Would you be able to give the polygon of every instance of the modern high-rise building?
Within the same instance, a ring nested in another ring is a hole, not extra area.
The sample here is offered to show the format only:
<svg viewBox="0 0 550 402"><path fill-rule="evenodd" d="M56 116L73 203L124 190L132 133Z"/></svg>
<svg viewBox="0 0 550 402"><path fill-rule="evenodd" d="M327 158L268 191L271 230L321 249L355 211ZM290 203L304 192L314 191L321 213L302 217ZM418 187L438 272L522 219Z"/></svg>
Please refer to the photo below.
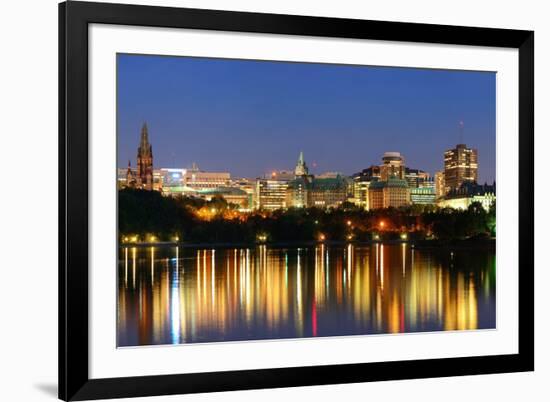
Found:
<svg viewBox="0 0 550 402"><path fill-rule="evenodd" d="M398 152L385 152L382 158L383 163L380 167L380 172L381 180L385 181L386 180L391 177L396 177L400 179L405 179L405 170L404 159L402 155Z"/></svg>
<svg viewBox="0 0 550 402"><path fill-rule="evenodd" d="M464 144L458 144L455 148L445 151L444 156L444 171L445 193L460 188L462 184L467 182L476 183L478 175L478 160L477 149L469 148Z"/></svg>
<svg viewBox="0 0 550 402"><path fill-rule="evenodd" d="M137 153L137 172L136 183L137 187L148 190L153 190L153 159L152 146L149 142L148 137L148 128L146 123L144 123L141 130L140 144Z"/></svg>

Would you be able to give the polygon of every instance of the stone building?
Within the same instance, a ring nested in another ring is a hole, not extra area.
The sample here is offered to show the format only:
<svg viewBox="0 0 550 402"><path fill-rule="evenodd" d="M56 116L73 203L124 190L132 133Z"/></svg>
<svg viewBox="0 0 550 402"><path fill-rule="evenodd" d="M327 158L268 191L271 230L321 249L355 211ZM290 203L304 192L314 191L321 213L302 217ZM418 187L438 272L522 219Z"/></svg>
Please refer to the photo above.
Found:
<svg viewBox="0 0 550 402"><path fill-rule="evenodd" d="M149 190L153 190L153 159L152 146L149 142L148 137L148 128L146 123L144 123L141 130L141 136L140 143L137 154L137 171L136 184L138 188Z"/></svg>

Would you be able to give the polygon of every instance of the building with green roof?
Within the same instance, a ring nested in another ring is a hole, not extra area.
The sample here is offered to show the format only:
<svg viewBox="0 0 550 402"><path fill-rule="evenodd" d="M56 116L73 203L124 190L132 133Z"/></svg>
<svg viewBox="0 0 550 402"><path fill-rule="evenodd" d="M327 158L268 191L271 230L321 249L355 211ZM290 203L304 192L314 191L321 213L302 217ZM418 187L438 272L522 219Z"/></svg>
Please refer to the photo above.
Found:
<svg viewBox="0 0 550 402"><path fill-rule="evenodd" d="M368 189L369 205L369 209L373 209L393 207L397 208L411 204L410 203L410 189L406 180L392 175L386 180L372 181Z"/></svg>

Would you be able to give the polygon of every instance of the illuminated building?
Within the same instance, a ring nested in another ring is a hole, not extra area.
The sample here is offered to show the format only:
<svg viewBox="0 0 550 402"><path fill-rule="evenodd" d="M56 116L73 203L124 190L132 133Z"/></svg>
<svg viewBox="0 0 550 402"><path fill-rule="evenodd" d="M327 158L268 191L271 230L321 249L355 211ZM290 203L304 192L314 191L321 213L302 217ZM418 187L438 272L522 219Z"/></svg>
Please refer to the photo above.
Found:
<svg viewBox="0 0 550 402"><path fill-rule="evenodd" d="M334 178L314 178L307 186L307 206L312 207L326 208L333 207L337 207L345 201L347 200L348 194L348 182L341 176Z"/></svg>
<svg viewBox="0 0 550 402"><path fill-rule="evenodd" d="M399 178L395 176L390 176L387 180L375 181L371 182L368 189L368 197L369 209L373 209L393 207L397 208L403 206L410 205L410 190L407 181L404 179Z"/></svg>
<svg viewBox="0 0 550 402"><path fill-rule="evenodd" d="M140 144L137 153L137 168L136 185L140 188L149 190L153 190L153 161L152 146L148 140L148 128L146 123L144 123L141 130Z"/></svg>
<svg viewBox="0 0 550 402"><path fill-rule="evenodd" d="M162 187L182 186L184 183L184 176L187 170L178 168L160 168L160 174L162 178Z"/></svg>
<svg viewBox="0 0 550 402"><path fill-rule="evenodd" d="M255 181L245 178L241 178L239 179L235 179L231 180L230 187L239 189L243 191L247 194L248 198L248 204L249 208L253 208L255 204L255 194L256 188Z"/></svg>
<svg viewBox="0 0 550 402"><path fill-rule="evenodd" d="M163 195L170 196L174 196L178 195L185 196L197 196L197 190L193 188L184 185L184 177L186 173L186 169L176 168L161 168L158 173L159 173L160 181L161 182L160 189Z"/></svg>
<svg viewBox="0 0 550 402"><path fill-rule="evenodd" d="M364 169L360 172L353 175L354 178L359 177L369 182L374 180L378 180L381 179L381 171L380 166L376 165L372 165L368 168Z"/></svg>
<svg viewBox="0 0 550 402"><path fill-rule="evenodd" d="M348 199L348 201L367 210L370 208L369 204L368 189L371 182L380 180L381 176L381 170L380 166L376 165L372 165L368 168L364 169L360 172L356 173L352 176L353 184L352 191L353 197Z"/></svg>
<svg viewBox="0 0 550 402"><path fill-rule="evenodd" d="M300 152L299 158L294 172L295 176L294 180L289 181L287 190L286 203L287 207L316 207L323 208L336 207L348 199L348 182L340 174L334 173L327 173L321 177L316 177L310 175L306 164L304 158L303 152Z"/></svg>
<svg viewBox="0 0 550 402"><path fill-rule="evenodd" d="M289 180L269 179L256 179L256 188L255 207L258 209L274 210L283 208L283 209L287 207L287 191Z"/></svg>
<svg viewBox="0 0 550 402"><path fill-rule="evenodd" d="M237 188L231 187L218 187L218 188L199 191L198 195L208 201L217 196L223 197L229 204L233 204L238 205L239 209L250 209L249 200L249 195L243 190Z"/></svg>
<svg viewBox="0 0 550 402"><path fill-rule="evenodd" d="M155 170L157 169L153 170L153 190L157 191L161 191L162 190L163 182L163 175L161 170Z"/></svg>
<svg viewBox="0 0 550 402"><path fill-rule="evenodd" d="M183 176L183 185L198 191L211 189L219 187L229 186L231 177L229 172L211 172L201 171L194 162L191 169L185 169Z"/></svg>
<svg viewBox="0 0 550 402"><path fill-rule="evenodd" d="M166 186L162 187L161 191L163 195L168 196L188 196L186 197L192 196L190 197L198 196L198 190L185 186L181 185L179 186Z"/></svg>
<svg viewBox="0 0 550 402"><path fill-rule="evenodd" d="M395 177L399 179L405 179L405 172L404 159L399 152L385 152L382 158L383 163L380 167L380 177L382 181L386 181L391 177Z"/></svg>
<svg viewBox="0 0 550 402"><path fill-rule="evenodd" d="M136 172L131 167L131 163L129 159L128 164L128 166L126 171L125 184L126 187L135 188L137 183L136 178Z"/></svg>
<svg viewBox="0 0 550 402"><path fill-rule="evenodd" d="M299 158L295 168L295 176L298 177L302 176L306 176L310 173L309 172L308 168L305 162L303 152L301 151L299 155Z"/></svg>
<svg viewBox="0 0 550 402"><path fill-rule="evenodd" d="M313 178L309 179L302 177L293 180L288 183L287 196L287 206L292 207L313 207L324 208L337 207L348 199L348 182L341 176L334 178Z"/></svg>
<svg viewBox="0 0 550 402"><path fill-rule="evenodd" d="M424 185L426 186L411 188L410 191L410 199L412 204L420 204L424 205L431 204L435 204L436 200L436 194L434 185L428 186L430 185ZM433 180L432 183L433 185Z"/></svg>
<svg viewBox="0 0 550 402"><path fill-rule="evenodd" d="M405 170L404 177L408 184L410 188L415 188L422 187L425 182L429 181L430 177L428 173L424 171L417 169L413 169L406 167Z"/></svg>
<svg viewBox="0 0 550 402"><path fill-rule="evenodd" d="M478 160L477 149L467 148L465 144L459 144L453 149L447 150L444 154L444 171L445 193L460 188L463 183L468 182L477 182Z"/></svg>
<svg viewBox="0 0 550 402"><path fill-rule="evenodd" d="M280 180L284 180L288 181L292 180L296 177L294 171L282 170L278 170L268 173L267 172L264 176L265 179Z"/></svg>
<svg viewBox="0 0 550 402"><path fill-rule="evenodd" d="M343 177L343 174L339 172L325 172L321 174L315 176L316 178L321 179L329 178L334 179L339 177Z"/></svg>
<svg viewBox="0 0 550 402"><path fill-rule="evenodd" d="M365 178L360 176L353 177L353 198L347 200L351 202L358 206L363 208L367 210L369 209L368 194L368 189L371 182Z"/></svg>
<svg viewBox="0 0 550 402"><path fill-rule="evenodd" d="M436 172L434 177L435 187L436 198L438 199L444 196L445 194L445 190L444 171L440 171Z"/></svg>
<svg viewBox="0 0 550 402"><path fill-rule="evenodd" d="M442 208L467 209L473 202L479 202L485 210L489 210L496 201L496 185L479 185L475 183L466 182L461 185L460 188L452 190L444 197L437 201L437 206Z"/></svg>
<svg viewBox="0 0 550 402"><path fill-rule="evenodd" d="M301 208L309 206L309 187L311 179L309 179L305 176L302 176L290 181L287 191L287 205L292 207Z"/></svg>
<svg viewBox="0 0 550 402"><path fill-rule="evenodd" d="M137 171L135 168L131 167L130 161L127 168L117 168L117 188L121 189L129 187L131 188L135 188L137 183L136 179Z"/></svg>

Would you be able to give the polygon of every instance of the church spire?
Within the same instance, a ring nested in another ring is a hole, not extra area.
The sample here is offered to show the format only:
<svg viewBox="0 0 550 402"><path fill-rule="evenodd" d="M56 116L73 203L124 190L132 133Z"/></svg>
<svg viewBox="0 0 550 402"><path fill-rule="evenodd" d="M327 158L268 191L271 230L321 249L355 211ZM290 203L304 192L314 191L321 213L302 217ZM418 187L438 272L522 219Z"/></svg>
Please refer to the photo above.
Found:
<svg viewBox="0 0 550 402"><path fill-rule="evenodd" d="M143 150L147 149L149 144L148 137L148 129L147 124L145 121L144 123L141 130L141 136L140 145Z"/></svg>
<svg viewBox="0 0 550 402"><path fill-rule="evenodd" d="M149 190L153 190L153 160L152 147L148 139L148 129L146 121L142 126L141 133L140 144L138 148L137 157L137 184L142 188Z"/></svg>

